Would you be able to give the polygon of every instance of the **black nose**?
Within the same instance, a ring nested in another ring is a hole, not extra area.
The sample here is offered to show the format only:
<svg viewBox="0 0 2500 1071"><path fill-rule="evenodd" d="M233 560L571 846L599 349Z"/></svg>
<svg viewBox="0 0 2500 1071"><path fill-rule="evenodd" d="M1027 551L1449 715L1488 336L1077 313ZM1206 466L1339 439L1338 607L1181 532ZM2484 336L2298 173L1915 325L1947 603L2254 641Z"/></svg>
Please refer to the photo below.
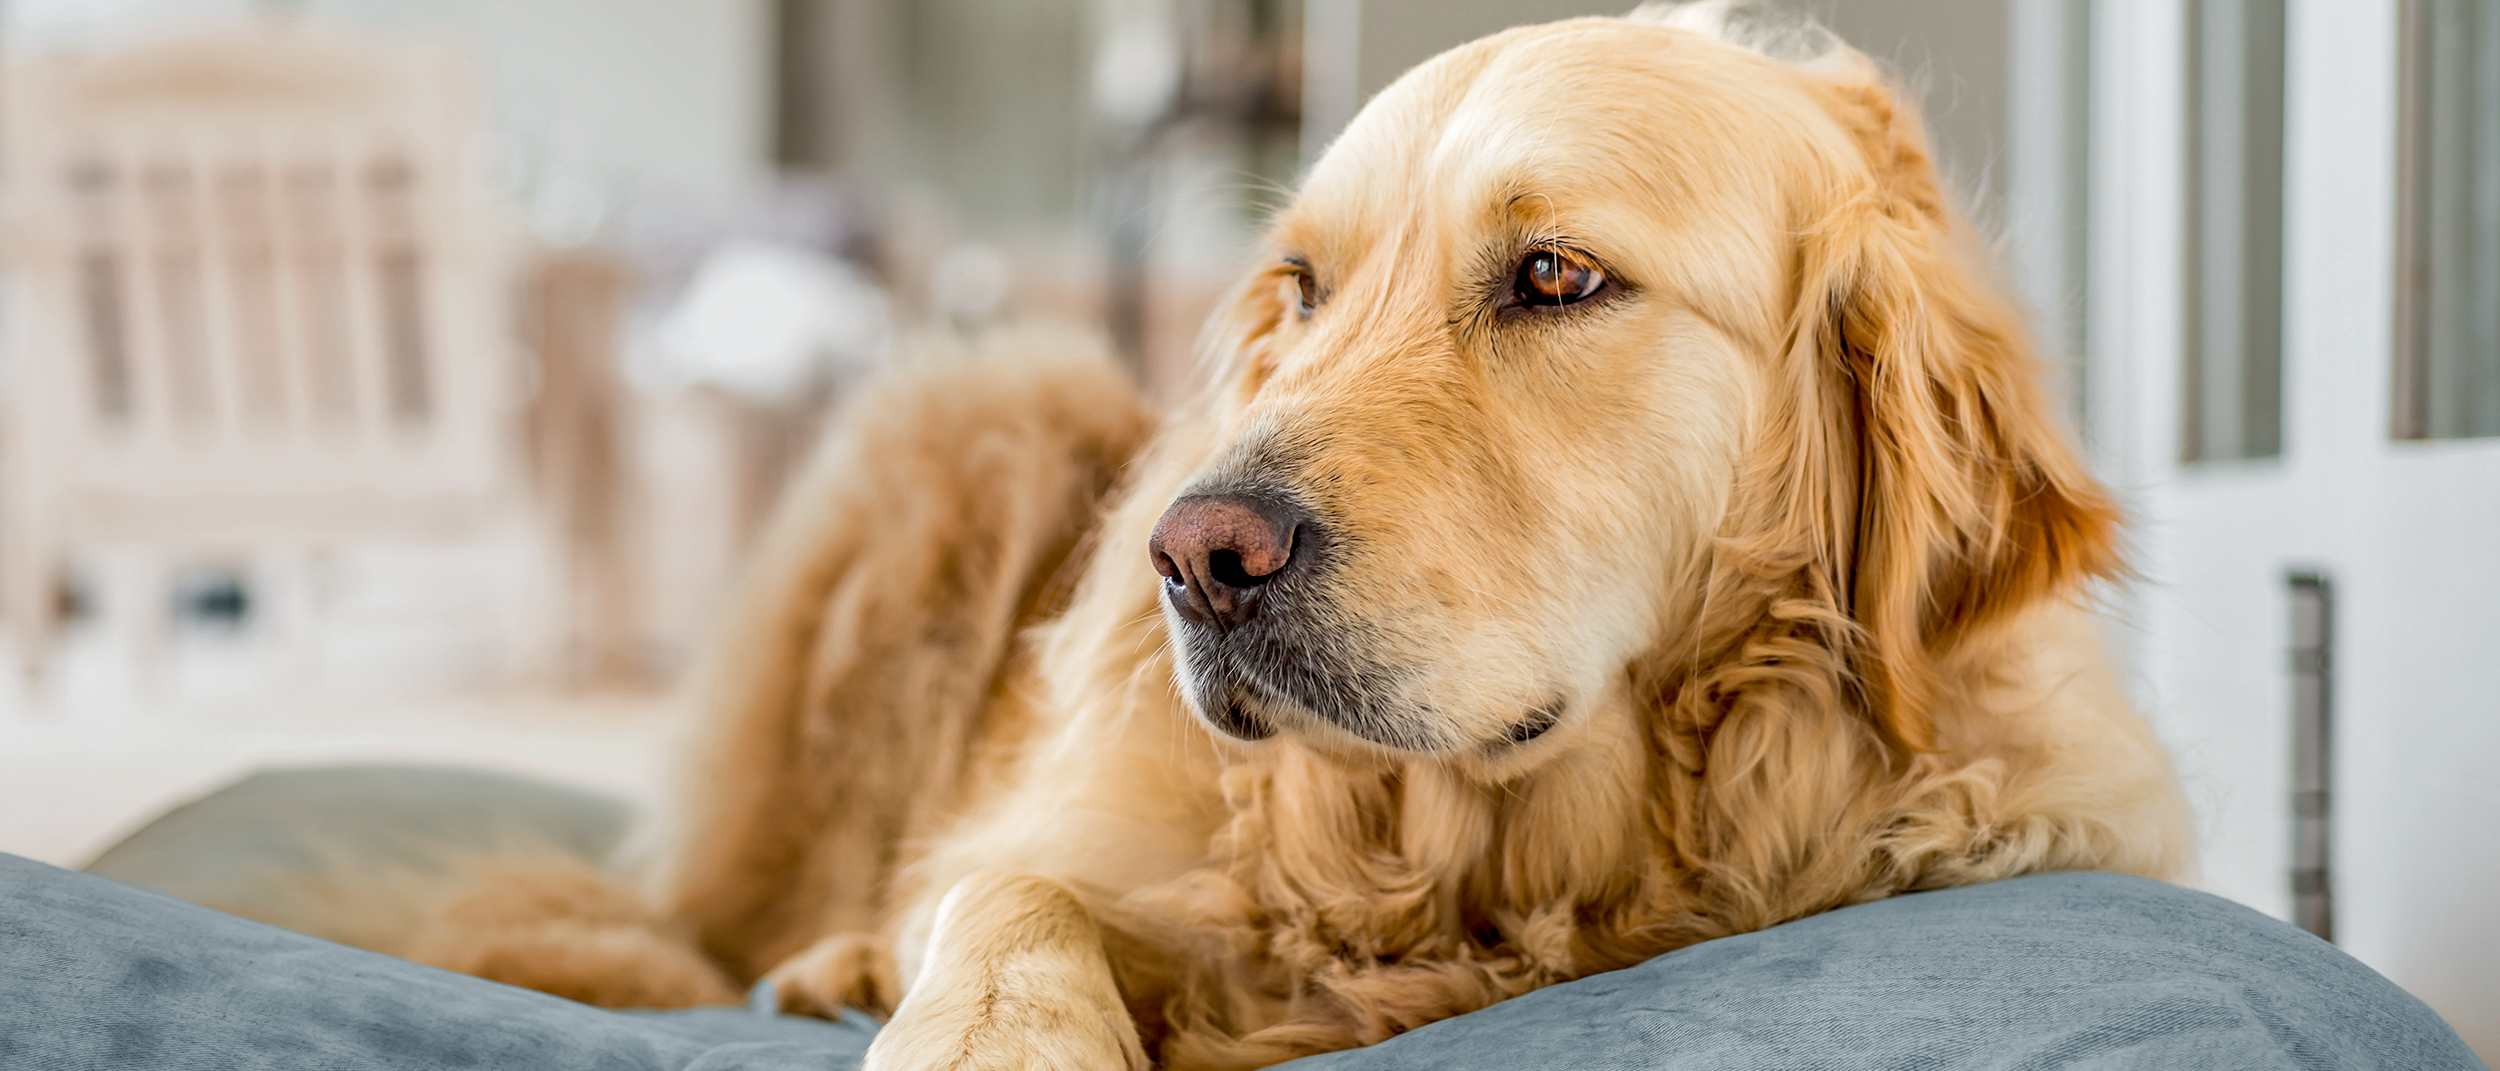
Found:
<svg viewBox="0 0 2500 1071"><path fill-rule="evenodd" d="M1153 565L1165 579L1167 593L1185 617L1227 632L1248 622L1258 611L1264 587L1291 565L1304 515L1285 503L1252 494L1187 495L1173 502L1155 528L1148 544Z"/></svg>

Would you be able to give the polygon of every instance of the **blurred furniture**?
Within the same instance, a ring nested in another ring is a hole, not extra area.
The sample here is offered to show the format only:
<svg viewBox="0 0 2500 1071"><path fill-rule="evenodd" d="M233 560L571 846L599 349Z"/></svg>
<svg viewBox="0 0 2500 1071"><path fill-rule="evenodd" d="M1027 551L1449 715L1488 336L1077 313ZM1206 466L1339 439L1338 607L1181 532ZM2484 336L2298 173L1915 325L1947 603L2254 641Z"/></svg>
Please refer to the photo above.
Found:
<svg viewBox="0 0 2500 1071"><path fill-rule="evenodd" d="M202 561L230 563L253 578L253 617L298 634L318 601L311 576L328 548L357 542L465 539L522 510L504 248L465 185L476 130L462 72L445 53L341 39L276 25L173 39L103 55L21 61L6 72L5 234L8 281L5 475L0 476L0 589L22 658L39 670L51 644L71 564L90 548L111 545L123 575L104 578L99 608L144 649L165 630L173 568Z"/></svg>
<svg viewBox="0 0 2500 1071"><path fill-rule="evenodd" d="M626 451L628 397L617 373L617 330L622 304L632 280L626 267L613 258L587 251L568 251L542 257L523 295L522 317L525 339L536 357L537 385L528 410L527 431L535 488L564 551L564 649L562 672L570 684L628 685L640 682L648 668L635 585L635 546L630 538L632 476Z"/></svg>

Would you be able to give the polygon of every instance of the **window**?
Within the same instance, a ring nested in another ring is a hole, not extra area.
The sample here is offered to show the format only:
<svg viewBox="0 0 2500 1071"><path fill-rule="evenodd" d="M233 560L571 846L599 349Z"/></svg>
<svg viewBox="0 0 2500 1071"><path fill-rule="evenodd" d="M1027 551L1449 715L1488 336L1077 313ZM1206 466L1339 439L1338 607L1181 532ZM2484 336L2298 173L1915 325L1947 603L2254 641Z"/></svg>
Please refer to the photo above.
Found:
<svg viewBox="0 0 2500 1071"><path fill-rule="evenodd" d="M2188 222L2186 247L2187 319L2181 459L2189 462L2270 457L2281 452L2283 176L2285 3L2281 0L2193 0L2189 7Z"/></svg>
<svg viewBox="0 0 2500 1071"><path fill-rule="evenodd" d="M2405 439L2500 436L2500 7L2483 0L2413 0L2404 7L2401 222L2394 436Z"/></svg>

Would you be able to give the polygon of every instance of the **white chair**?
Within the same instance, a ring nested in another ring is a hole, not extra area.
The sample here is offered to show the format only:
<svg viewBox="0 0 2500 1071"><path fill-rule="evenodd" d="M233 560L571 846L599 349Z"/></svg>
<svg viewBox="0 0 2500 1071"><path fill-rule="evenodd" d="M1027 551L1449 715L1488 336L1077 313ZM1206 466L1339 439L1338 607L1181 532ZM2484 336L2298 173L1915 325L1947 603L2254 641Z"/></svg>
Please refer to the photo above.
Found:
<svg viewBox="0 0 2500 1071"><path fill-rule="evenodd" d="M208 558L247 563L280 632L307 627L285 613L306 604L310 562L345 544L475 538L528 512L517 440L518 375L508 326L511 252L465 180L475 129L465 73L445 52L332 38L289 26L176 38L111 54L20 61L6 72L1 212L7 269L5 468L0 480L0 595L30 671L48 657L67 565L91 547L135 548L140 565L104 591L103 610L146 644L165 629L172 565Z"/></svg>

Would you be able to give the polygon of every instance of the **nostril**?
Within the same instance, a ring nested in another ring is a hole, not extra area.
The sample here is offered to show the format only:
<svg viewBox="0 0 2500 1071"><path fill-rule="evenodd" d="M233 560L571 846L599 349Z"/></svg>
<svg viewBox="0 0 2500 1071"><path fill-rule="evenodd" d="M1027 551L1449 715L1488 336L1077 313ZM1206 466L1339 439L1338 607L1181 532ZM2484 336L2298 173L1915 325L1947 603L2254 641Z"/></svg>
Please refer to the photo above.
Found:
<svg viewBox="0 0 2500 1071"><path fill-rule="evenodd" d="M1169 554L1157 548L1151 555L1152 565L1160 575L1167 579L1181 579L1181 572L1179 567Z"/></svg>
<svg viewBox="0 0 2500 1071"><path fill-rule="evenodd" d="M1213 551L1209 557L1209 576L1215 582L1232 588L1247 588L1263 584L1274 576L1273 572L1266 575L1253 575L1248 572L1239 553L1229 549Z"/></svg>

